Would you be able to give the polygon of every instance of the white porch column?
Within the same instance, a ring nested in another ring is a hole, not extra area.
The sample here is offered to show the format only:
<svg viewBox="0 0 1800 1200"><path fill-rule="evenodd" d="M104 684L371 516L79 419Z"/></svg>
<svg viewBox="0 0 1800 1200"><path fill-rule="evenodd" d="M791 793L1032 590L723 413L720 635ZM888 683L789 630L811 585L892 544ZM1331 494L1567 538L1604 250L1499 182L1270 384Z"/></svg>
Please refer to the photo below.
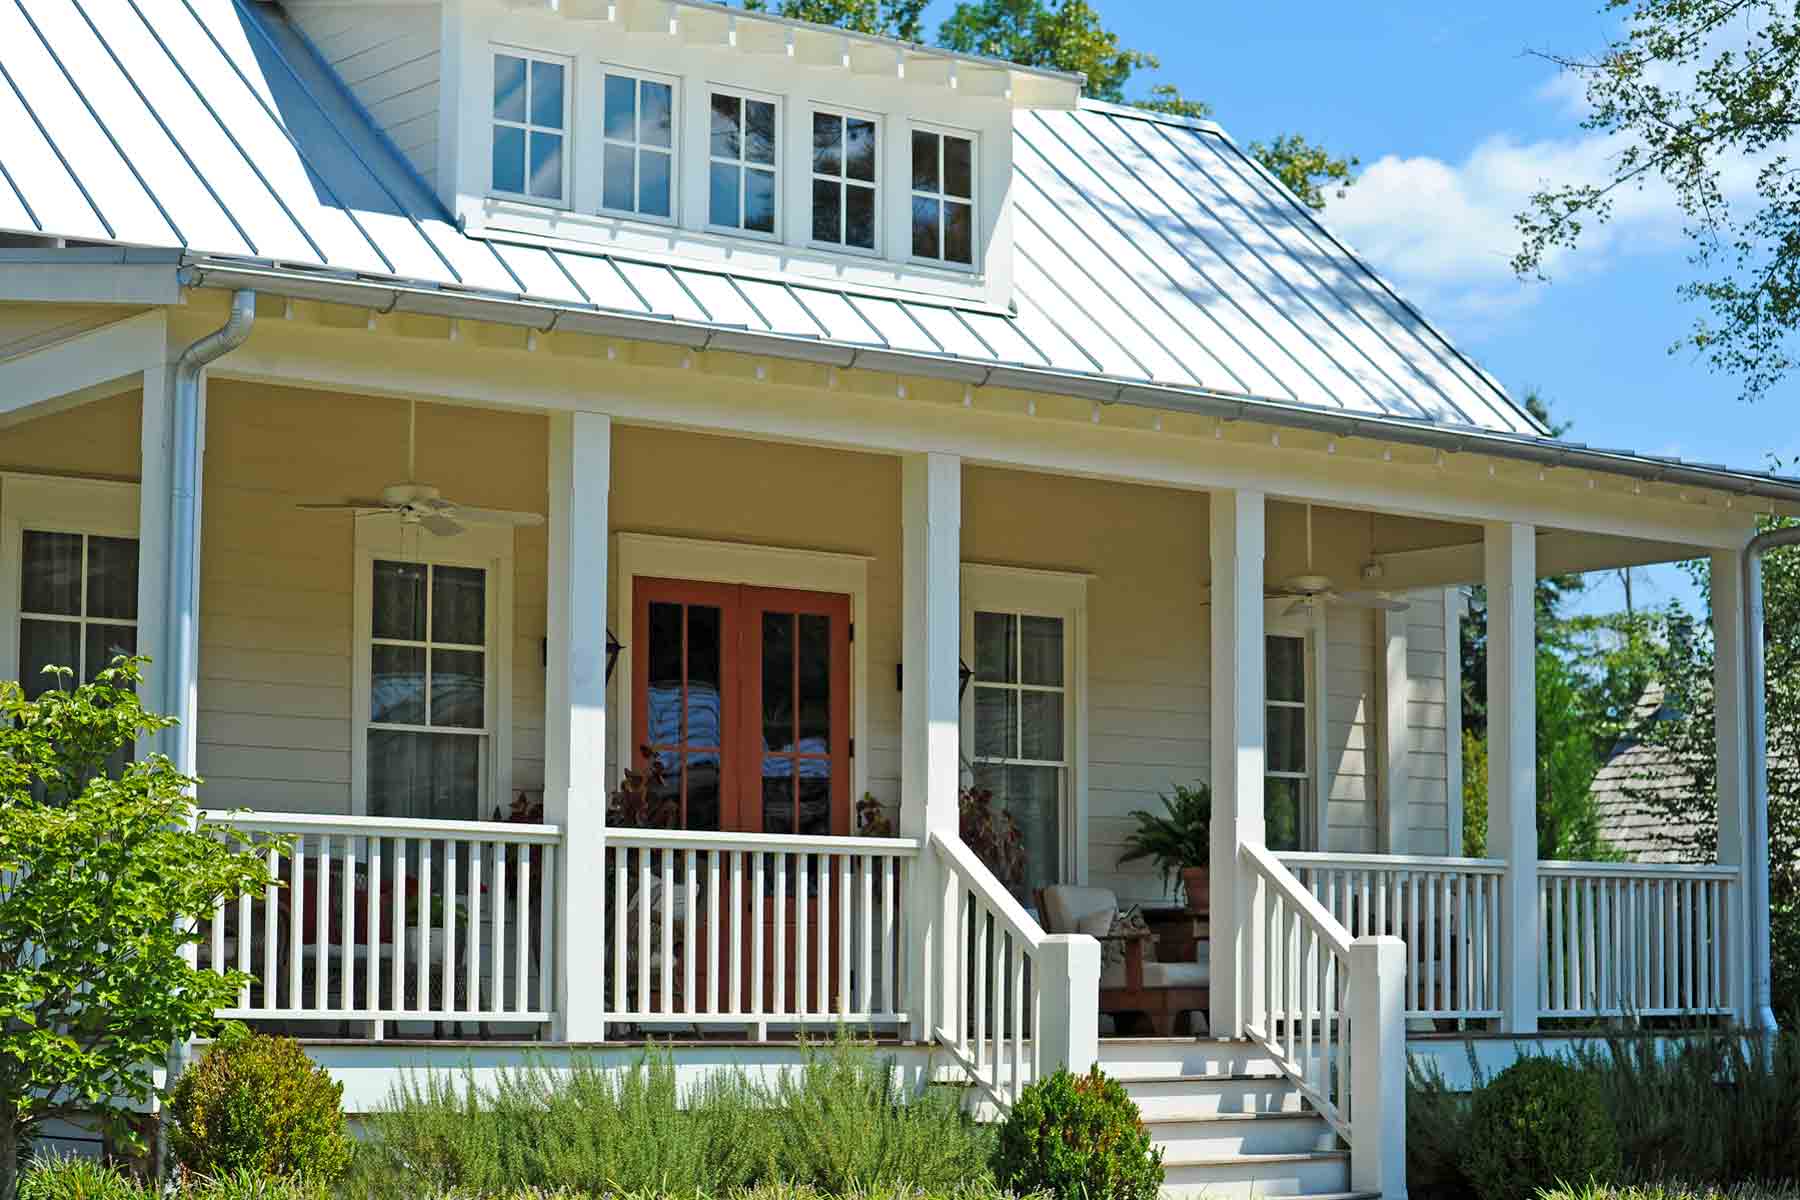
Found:
<svg viewBox="0 0 1800 1200"><path fill-rule="evenodd" d="M1484 564L1488 603L1487 637L1489 773L1488 854L1507 862L1501 889L1503 930L1501 1000L1503 1031L1511 1033L1537 1032L1539 921L1537 898L1535 670L1535 527L1526 525L1490 522L1484 530Z"/></svg>
<svg viewBox="0 0 1800 1200"><path fill-rule="evenodd" d="M137 652L151 659L142 699L147 708L162 714L178 713L179 699L176 684L176 642L169 618L171 529L173 513L172 367L167 363L144 371L141 410L137 623ZM175 759L177 751L177 730L166 730L140 743L140 751L159 751Z"/></svg>
<svg viewBox="0 0 1800 1200"><path fill-rule="evenodd" d="M1383 666L1378 683L1383 703L1381 773L1381 826L1378 832L1380 852L1390 854L1406 853L1408 847L1408 763L1410 748L1407 718L1408 679L1408 628L1406 611L1382 611L1377 614L1378 639L1377 644Z"/></svg>
<svg viewBox="0 0 1800 1200"><path fill-rule="evenodd" d="M1211 1037L1241 1037L1246 1016L1255 1003L1260 972L1256 972L1249 917L1250 877L1239 869L1239 846L1265 844L1265 669L1264 608L1265 496L1258 491L1214 491L1209 495L1211 580L1211 764L1212 798L1210 901L1212 978L1210 1028Z"/></svg>
<svg viewBox="0 0 1800 1200"><path fill-rule="evenodd" d="M931 453L907 456L902 473L903 558L902 731L900 829L903 836L927 841L934 832L952 839L958 837L960 607L961 539L961 459L953 454ZM929 1042L937 1019L935 1002L957 961L951 937L956 924L950 884L929 849L917 859L911 904L906 974L912 1038Z"/></svg>
<svg viewBox="0 0 1800 1200"><path fill-rule="evenodd" d="M1743 591L1743 553L1718 551L1711 556L1711 614L1715 643L1715 676L1714 680L1718 823L1717 862L1739 868L1740 877L1728 910L1728 984L1731 1004L1738 1020L1747 1027L1754 1016L1750 985L1748 908L1745 902L1748 882L1743 873L1749 861L1750 799L1748 748L1747 683L1745 668L1746 610Z"/></svg>
<svg viewBox="0 0 1800 1200"><path fill-rule="evenodd" d="M548 582L544 821L563 828L561 858L556 875L555 983L556 1039L573 1043L604 1039L603 951L594 933L604 913L606 678L611 417L579 412L551 416L549 450Z"/></svg>

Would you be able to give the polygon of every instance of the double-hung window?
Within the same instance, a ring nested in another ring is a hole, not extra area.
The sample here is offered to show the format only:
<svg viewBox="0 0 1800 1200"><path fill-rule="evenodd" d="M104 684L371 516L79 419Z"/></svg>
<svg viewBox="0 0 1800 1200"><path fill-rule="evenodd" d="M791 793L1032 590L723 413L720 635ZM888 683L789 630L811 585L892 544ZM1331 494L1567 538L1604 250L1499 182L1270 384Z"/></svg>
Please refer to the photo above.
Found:
<svg viewBox="0 0 1800 1200"><path fill-rule="evenodd" d="M975 142L967 136L915 128L912 133L912 253L915 258L963 266L974 265Z"/></svg>
<svg viewBox="0 0 1800 1200"><path fill-rule="evenodd" d="M1265 840L1269 850L1294 852L1303 849L1308 822L1311 781L1308 750L1309 736L1307 681L1307 639L1300 636L1270 635L1265 640L1266 697Z"/></svg>
<svg viewBox="0 0 1800 1200"><path fill-rule="evenodd" d="M777 177L777 104L772 100L714 89L710 103L709 176L709 221L712 226L770 235L776 232L778 196Z"/></svg>
<svg viewBox="0 0 1800 1200"><path fill-rule="evenodd" d="M377 558L372 563L368 660L369 665L366 764L367 812L376 816L471 820L480 818L487 795L495 707L490 696L491 629L489 572L483 568Z"/></svg>
<svg viewBox="0 0 1800 1200"><path fill-rule="evenodd" d="M520 51L504 50L493 53L493 74L491 189L495 192L562 204L567 193L568 66L565 61Z"/></svg>
<svg viewBox="0 0 1800 1200"><path fill-rule="evenodd" d="M812 183L812 240L816 243L874 252L878 222L877 163L878 159L877 124L870 118L822 110L813 112Z"/></svg>
<svg viewBox="0 0 1800 1200"><path fill-rule="evenodd" d="M602 209L663 220L672 220L675 152L674 88L671 82L608 70L603 85L603 150Z"/></svg>
<svg viewBox="0 0 1800 1200"><path fill-rule="evenodd" d="M43 673L46 666L70 667L75 673L75 682L89 682L117 656L134 654L137 646L138 542L133 538L29 528L21 530L19 547L18 644L19 679L28 698L36 698L55 684L54 677Z"/></svg>

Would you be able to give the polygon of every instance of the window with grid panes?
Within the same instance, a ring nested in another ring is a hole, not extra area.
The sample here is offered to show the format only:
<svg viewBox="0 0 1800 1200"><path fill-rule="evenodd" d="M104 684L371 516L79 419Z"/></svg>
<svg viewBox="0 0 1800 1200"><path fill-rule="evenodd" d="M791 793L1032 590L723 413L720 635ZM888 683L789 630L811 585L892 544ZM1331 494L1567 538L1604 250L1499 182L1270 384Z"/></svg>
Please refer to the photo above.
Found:
<svg viewBox="0 0 1800 1200"><path fill-rule="evenodd" d="M1273 851L1300 851L1303 846L1310 778L1307 748L1306 639L1294 636L1268 636L1265 643L1266 697L1265 842Z"/></svg>
<svg viewBox="0 0 1800 1200"><path fill-rule="evenodd" d="M662 219L672 218L675 151L674 90L669 82L612 71L606 73L603 88L603 160L602 205L605 210Z"/></svg>
<svg viewBox="0 0 1800 1200"><path fill-rule="evenodd" d="M912 132L911 236L913 257L972 267L974 260L974 140L968 137L917 129Z"/></svg>
<svg viewBox="0 0 1800 1200"><path fill-rule="evenodd" d="M975 784L992 792L996 805L1013 816L1023 836L1025 855L1025 894L1062 880L1064 838L1064 805L1069 763L1067 731L1069 708L1064 619L1058 617L977 610L973 615L973 762Z"/></svg>
<svg viewBox="0 0 1800 1200"><path fill-rule="evenodd" d="M709 220L711 225L773 235L776 228L777 186L777 109L774 101L714 90L710 105L709 183Z"/></svg>
<svg viewBox="0 0 1800 1200"><path fill-rule="evenodd" d="M515 51L494 52L491 190L560 203L566 194L567 63L561 61Z"/></svg>
<svg viewBox="0 0 1800 1200"><path fill-rule="evenodd" d="M20 681L28 698L36 698L53 685L53 678L42 671L50 665L72 668L79 682L89 682L116 657L137 652L138 541L130 538L25 529L22 533L18 640Z"/></svg>
<svg viewBox="0 0 1800 1200"><path fill-rule="evenodd" d="M367 807L371 816L471 820L480 818L491 735L487 669L488 659L487 572L480 568L376 559L373 564L370 701L367 749Z"/></svg>
<svg viewBox="0 0 1800 1200"><path fill-rule="evenodd" d="M812 239L818 243L872 251L876 248L878 198L877 185L877 126L872 119L828 111L813 112L812 201Z"/></svg>

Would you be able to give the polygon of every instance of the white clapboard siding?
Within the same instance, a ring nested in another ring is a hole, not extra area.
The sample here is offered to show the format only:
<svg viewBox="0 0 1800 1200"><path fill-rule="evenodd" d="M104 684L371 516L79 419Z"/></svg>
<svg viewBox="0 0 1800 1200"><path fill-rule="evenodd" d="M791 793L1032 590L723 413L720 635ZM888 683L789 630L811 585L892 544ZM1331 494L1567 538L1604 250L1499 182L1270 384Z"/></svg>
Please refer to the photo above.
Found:
<svg viewBox="0 0 1800 1200"><path fill-rule="evenodd" d="M289 15L395 145L428 182L435 186L439 124L442 17L439 3L388 4L362 11L353 6L301 1L287 5Z"/></svg>

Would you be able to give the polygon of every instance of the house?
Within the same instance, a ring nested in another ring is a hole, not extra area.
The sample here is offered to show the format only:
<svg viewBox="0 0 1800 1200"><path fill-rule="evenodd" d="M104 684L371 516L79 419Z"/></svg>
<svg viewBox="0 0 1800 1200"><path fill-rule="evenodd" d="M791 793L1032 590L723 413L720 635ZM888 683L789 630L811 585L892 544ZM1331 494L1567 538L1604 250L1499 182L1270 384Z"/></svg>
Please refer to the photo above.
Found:
<svg viewBox="0 0 1800 1200"><path fill-rule="evenodd" d="M1643 862L1681 862L1693 857L1689 848L1701 831L1693 822L1673 820L1660 801L1681 797L1692 785L1688 772L1666 751L1639 734L1652 723L1678 717L1666 701L1662 684L1653 681L1636 703L1633 728L1620 737L1590 786L1602 840L1629 859Z"/></svg>
<svg viewBox="0 0 1800 1200"><path fill-rule="evenodd" d="M1759 617L1743 602L1757 515L1800 513L1800 481L1558 442L1216 126L1082 101L1078 79L686 0L21 1L0 19L0 678L133 648L154 658L149 700L183 719L161 744L229 825L295 837L282 886L208 921L196 960L257 975L230 1015L302 1034L363 1107L403 1070L626 1055L646 1036L675 1034L681 1069L791 1063L794 1031L846 1023L888 1037L902 1070L965 1082L1002 1108L1039 1072L1097 1062L1126 1077L1170 1150L1170 1191L1404 1194L1402 1084L1408 1031L1456 1031L1489 1055L1623 1014L1767 1024L1768 947L1751 705L1720 705L1722 851L1716 865L1537 863L1533 827L1532 584L1539 575L1710 556L1723 695L1751 696ZM1196 780L1213 788L1205 1039L1099 1038L1100 944L1043 928L1034 889L1086 884L1126 902L1161 898L1160 879L1118 862L1131 811ZM1491 859L1461 856L1455 588L1481 581L1490 594ZM986 785L1025 831L1028 887L1005 889L957 835L962 782ZM608 796L644 746L676 828L606 824ZM857 837L851 813L866 793L890 808L898 836Z"/></svg>

